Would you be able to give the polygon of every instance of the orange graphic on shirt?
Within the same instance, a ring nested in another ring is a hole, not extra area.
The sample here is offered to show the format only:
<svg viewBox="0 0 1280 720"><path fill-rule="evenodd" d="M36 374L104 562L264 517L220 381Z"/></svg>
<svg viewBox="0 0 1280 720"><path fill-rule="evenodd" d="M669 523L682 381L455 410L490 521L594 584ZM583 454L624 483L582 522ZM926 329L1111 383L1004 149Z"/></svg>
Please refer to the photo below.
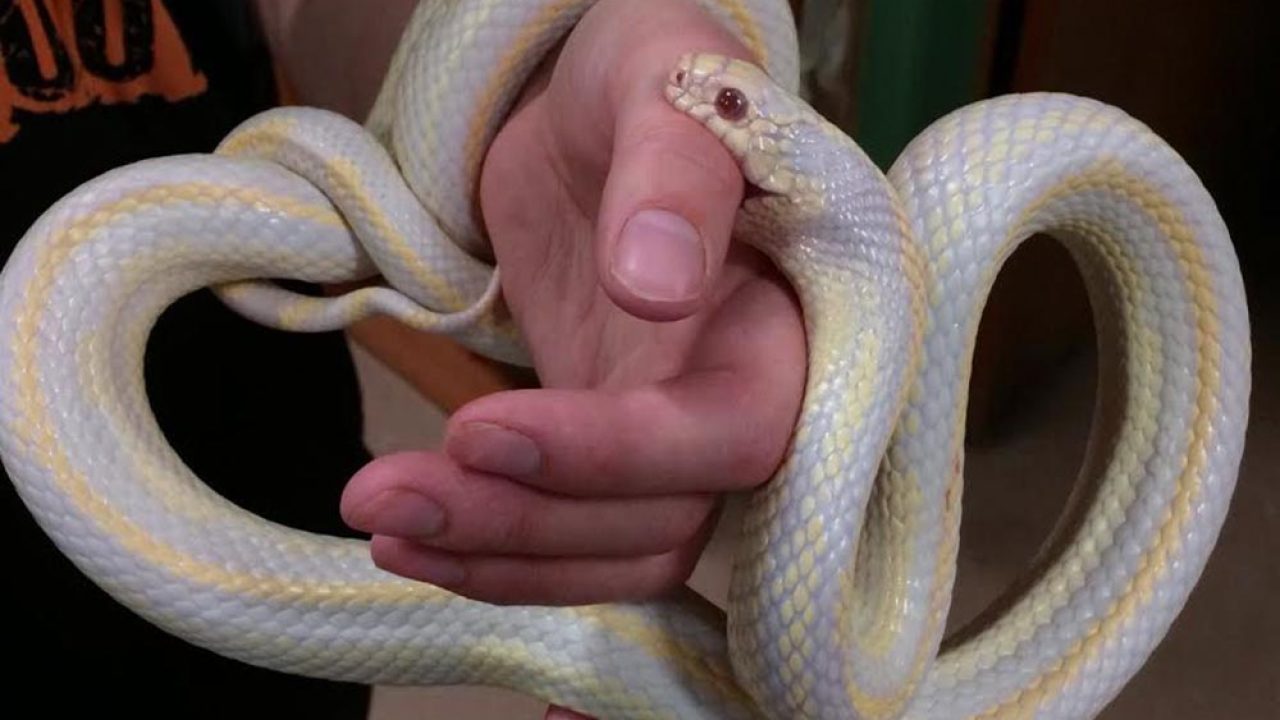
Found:
<svg viewBox="0 0 1280 720"><path fill-rule="evenodd" d="M208 80L194 68L187 46L161 0L0 0L0 145L19 134L19 113L62 113L92 105L134 102L147 94L175 101L205 92Z"/></svg>

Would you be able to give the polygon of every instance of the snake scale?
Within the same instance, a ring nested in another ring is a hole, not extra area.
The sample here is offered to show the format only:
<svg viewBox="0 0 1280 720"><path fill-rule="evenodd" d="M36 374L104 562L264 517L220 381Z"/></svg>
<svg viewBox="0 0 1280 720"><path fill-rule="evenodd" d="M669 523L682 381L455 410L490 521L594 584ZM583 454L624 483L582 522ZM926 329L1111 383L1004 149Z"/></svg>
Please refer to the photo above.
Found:
<svg viewBox="0 0 1280 720"><path fill-rule="evenodd" d="M307 534L249 514L207 489L168 447L148 405L141 369L147 333L167 304L198 287L214 287L230 306L262 323L290 330L325 331L382 312L511 363L526 360L518 332L505 312L472 201L483 153L531 69L593 3L586 0L453 0L422 3L403 36L374 111L363 126L317 109L281 108L247 120L214 153L147 160L90 181L51 207L26 234L0 277L0 452L17 491L53 542L107 593L164 629L218 653L281 671L369 684L500 684L605 718L832 718L1089 717L1098 713L1145 661L1183 606L1216 540L1237 478L1250 393L1250 328L1240 274L1227 229L1195 173L1149 129L1113 107L1075 96L1040 94L995 98L955 111L918 135L885 176L850 140L796 97L798 53L789 6L780 0L706 0L702 5L750 48L756 63L703 55L683 58L666 83L669 103L720 138L756 189L738 213L737 235L766 253L794 284L804 312L809 349L806 395L790 448L774 479L751 495L727 616L692 593L652 602L566 608L489 606L375 569L363 542ZM1045 232L1065 243L1082 270L1096 314L1102 360L1094 428L1073 506L1020 596L987 626L954 643L941 643L957 556L967 382L979 315L999 268L1024 238ZM341 282L377 277L387 284L328 299L291 294L270 279Z"/></svg>

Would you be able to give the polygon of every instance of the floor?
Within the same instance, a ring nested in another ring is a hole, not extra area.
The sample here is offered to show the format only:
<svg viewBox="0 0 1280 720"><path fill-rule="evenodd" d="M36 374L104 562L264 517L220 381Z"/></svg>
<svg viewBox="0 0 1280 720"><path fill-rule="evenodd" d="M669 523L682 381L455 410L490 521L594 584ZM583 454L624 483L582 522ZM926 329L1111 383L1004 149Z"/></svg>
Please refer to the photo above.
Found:
<svg viewBox="0 0 1280 720"><path fill-rule="evenodd" d="M1280 395L1280 322L1255 323L1254 389L1251 422L1245 460L1229 517L1207 569L1178 621L1141 672L1101 716L1106 719L1153 718L1200 720L1212 718L1267 718L1280 716L1280 589ZM950 621L953 628L975 615L1006 588L1049 531L1072 483L1084 446L1093 394L1092 360L1084 356L1065 365L1057 378L1034 396L1019 399L1017 415L995 443L968 448L960 568ZM375 694L371 720L424 720L465 717L477 720L540 720L544 704L516 694L487 689L457 688L424 690L379 688ZM443 420L440 413L416 400L408 387L357 349L366 395L369 423L367 440L375 453L434 445ZM729 514L690 583L710 598L723 600L731 542L733 513ZM1280 318L1275 306L1254 308L1254 317Z"/></svg>

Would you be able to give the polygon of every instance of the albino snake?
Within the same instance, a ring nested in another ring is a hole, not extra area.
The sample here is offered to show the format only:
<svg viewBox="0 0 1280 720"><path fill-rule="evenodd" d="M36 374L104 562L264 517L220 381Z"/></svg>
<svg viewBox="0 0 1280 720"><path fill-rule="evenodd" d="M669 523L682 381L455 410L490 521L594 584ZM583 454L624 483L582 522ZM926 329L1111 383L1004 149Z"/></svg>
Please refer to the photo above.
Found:
<svg viewBox="0 0 1280 720"><path fill-rule="evenodd" d="M708 0L703 4L740 37L765 69L708 55L684 59L668 81L668 100L719 136L761 193L743 202L738 236L768 254L794 284L805 314L810 353L806 397L788 456L774 479L752 496L727 617L691 593L668 601L575 608L493 607L379 571L361 542L309 535L247 514L201 485L165 442L147 403L141 365L148 330L169 302L194 289L214 285L230 305L262 322L288 329L335 329L374 312L388 312L417 327L450 333L474 349L514 362L524 357L511 321L497 311L498 283L471 212L480 159L523 79L592 2L462 0L422 4L404 36L376 109L364 128L321 110L279 109L249 120L213 154L144 161L91 181L51 207L23 239L0 278L0 451L19 494L60 549L111 595L166 630L225 655L286 672L372 684L502 684L605 718L1085 717L1097 714L1144 662L1185 602L1214 544L1235 483L1247 418L1250 357L1248 311L1227 228L1192 171L1147 128L1110 106L1051 94L993 99L956 111L918 136L885 178L850 141L797 99L795 31L783 0ZM1080 264L1095 305L1102 357L1095 428L1074 507L1022 595L988 627L940 651L958 544L964 409L976 324L997 270L1022 239L1045 231L1064 241ZM260 280L353 281L377 275L390 285L331 300L298 297Z"/></svg>

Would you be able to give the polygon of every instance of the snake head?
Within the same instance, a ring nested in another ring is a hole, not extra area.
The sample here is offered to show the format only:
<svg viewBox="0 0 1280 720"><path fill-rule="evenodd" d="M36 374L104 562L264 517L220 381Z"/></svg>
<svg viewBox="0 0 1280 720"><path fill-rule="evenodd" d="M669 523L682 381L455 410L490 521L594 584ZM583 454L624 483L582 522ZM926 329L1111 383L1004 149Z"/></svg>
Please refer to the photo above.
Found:
<svg viewBox="0 0 1280 720"><path fill-rule="evenodd" d="M803 167L805 155L801 149L826 122L797 97L778 86L761 68L744 61L714 54L689 54L681 57L668 78L666 96L673 106L701 123L717 136L737 161L748 183L764 194L801 200L810 195L812 174Z"/></svg>

